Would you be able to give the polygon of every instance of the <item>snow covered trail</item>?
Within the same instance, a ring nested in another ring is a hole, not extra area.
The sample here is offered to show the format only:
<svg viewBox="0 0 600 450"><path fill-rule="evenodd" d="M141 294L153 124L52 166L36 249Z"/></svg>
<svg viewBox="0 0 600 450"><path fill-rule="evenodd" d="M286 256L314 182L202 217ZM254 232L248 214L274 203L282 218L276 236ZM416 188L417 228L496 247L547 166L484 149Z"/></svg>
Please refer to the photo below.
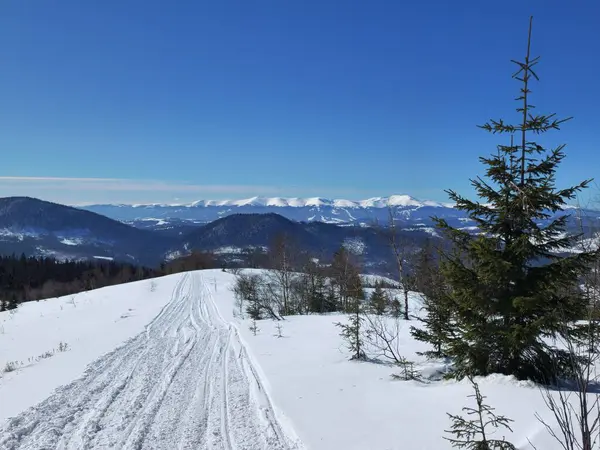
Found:
<svg viewBox="0 0 600 450"><path fill-rule="evenodd" d="M289 450L303 448L301 443L283 430L235 328L222 318L214 302L209 288L199 273L188 273L183 275L173 291L171 300L143 332L119 348L91 364L82 378L58 389L47 400L11 419L0 431L0 448L8 450L75 449L158 449Z"/></svg>

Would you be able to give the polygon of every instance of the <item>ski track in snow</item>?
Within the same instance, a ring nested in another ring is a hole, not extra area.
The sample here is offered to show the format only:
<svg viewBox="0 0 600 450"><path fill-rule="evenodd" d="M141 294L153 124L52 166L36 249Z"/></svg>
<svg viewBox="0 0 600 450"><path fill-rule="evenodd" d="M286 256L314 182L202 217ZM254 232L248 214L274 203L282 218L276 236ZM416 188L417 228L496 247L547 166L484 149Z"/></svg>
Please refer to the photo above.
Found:
<svg viewBox="0 0 600 450"><path fill-rule="evenodd" d="M304 448L300 442L286 435L276 418L276 414L234 326L224 320L215 305L209 288L199 273L188 273L183 275L173 292L171 300L143 332L120 347L91 364L82 378L58 389L45 401L13 418L0 431L0 448L7 450L78 450L111 448L129 450L154 449L290 450Z"/></svg>

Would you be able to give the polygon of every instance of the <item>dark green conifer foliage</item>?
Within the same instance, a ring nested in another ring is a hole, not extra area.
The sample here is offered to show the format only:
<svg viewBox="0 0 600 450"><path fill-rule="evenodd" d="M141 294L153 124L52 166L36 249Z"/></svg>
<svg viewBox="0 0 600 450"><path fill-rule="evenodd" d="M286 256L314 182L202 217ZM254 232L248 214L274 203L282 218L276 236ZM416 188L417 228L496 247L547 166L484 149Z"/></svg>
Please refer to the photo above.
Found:
<svg viewBox="0 0 600 450"><path fill-rule="evenodd" d="M388 300L387 296L380 283L376 283L375 290L371 293L370 300L370 306L373 312L378 315L382 315L386 313L387 308L388 304Z"/></svg>
<svg viewBox="0 0 600 450"><path fill-rule="evenodd" d="M363 310L364 291L358 270L354 267L351 271L345 283L344 291L347 296L346 305L346 309L349 314L347 323L339 322L335 324L341 329L340 335L346 343L348 349L351 353L351 360L362 360L366 359L366 354L364 349L363 336L364 311Z"/></svg>
<svg viewBox="0 0 600 450"><path fill-rule="evenodd" d="M411 327L411 334L418 340L429 343L434 349L423 353L425 355L432 358L440 358L445 356L443 349L444 340L452 331L451 310L448 304L447 290L437 261L434 256L436 250L431 242L426 242L416 260L415 271L416 288L423 295L420 313L416 318L421 325Z"/></svg>
<svg viewBox="0 0 600 450"><path fill-rule="evenodd" d="M555 184L555 172L565 156L563 144L550 150L534 140L540 134L559 129L567 119L559 119L553 114L536 114L530 101L531 83L538 78L535 70L540 57L530 58L531 19L525 61L513 61L519 68L513 76L521 85L518 108L519 124L512 125L501 120L492 120L480 127L494 134L507 134L511 145L499 145L496 154L479 159L486 167L486 177L470 180L480 199L474 202L451 190L447 191L459 210L466 211L483 233L476 236L452 227L444 220L436 219L438 226L452 242L454 250L443 255L440 269L449 288L447 302L452 314L452 333L446 336L441 351L454 359L456 375L484 375L496 372L544 381L552 380L556 377L558 352L543 341L544 337L557 335L566 329L564 323L583 317L585 301L579 290L573 288L597 253L582 253L566 257L557 256L558 250L573 246L578 237L566 234L567 214L560 215L546 226L539 225L542 219L549 219L591 181L585 181L573 187L558 189Z"/></svg>
<svg viewBox="0 0 600 450"><path fill-rule="evenodd" d="M340 335L345 342L347 347L351 354L350 360L362 360L366 359L366 354L364 349L363 334L363 323L364 325L363 309L360 298L352 297L349 301L349 306L353 311L349 314L347 323L337 322L335 325L341 329Z"/></svg>
<svg viewBox="0 0 600 450"><path fill-rule="evenodd" d="M452 422L451 429L445 431L454 437L444 437L455 448L471 450L516 450L515 446L504 438L498 439L498 431L512 431L510 424L513 420L504 416L495 414L495 409L484 402L486 397L481 392L478 385L471 376L469 380L474 390L474 394L468 396L474 398L476 403L476 407L463 407L462 409L466 416L454 415L447 413Z"/></svg>

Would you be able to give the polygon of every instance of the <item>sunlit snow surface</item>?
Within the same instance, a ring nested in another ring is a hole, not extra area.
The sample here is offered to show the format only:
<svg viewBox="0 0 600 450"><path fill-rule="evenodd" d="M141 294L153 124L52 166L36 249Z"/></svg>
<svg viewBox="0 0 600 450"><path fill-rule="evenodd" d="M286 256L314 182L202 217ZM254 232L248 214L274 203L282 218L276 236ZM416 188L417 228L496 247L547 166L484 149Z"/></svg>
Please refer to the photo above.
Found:
<svg viewBox="0 0 600 450"><path fill-rule="evenodd" d="M273 449L302 448L324 450L450 449L450 444L441 438L450 425L446 413L458 413L470 400L471 388L467 382L444 381L439 378L447 367L445 361L430 361L416 354L428 348L411 337L409 328L417 322L398 321L399 349L423 376L423 381L402 381L391 378L400 369L384 364L351 362L334 323L346 320L342 314L287 317L281 324L281 339L274 321L260 320L256 337L249 329L250 322L239 317L231 288L235 276L216 270L181 274L101 289L71 296L24 304L15 312L0 312L0 368L13 361L23 362L15 371L2 374L0 381L0 419L5 423L0 433L0 449L151 448L155 449L198 448ZM560 449L533 415L537 412L551 420L537 386L498 375L478 380L481 390L497 413L513 418L513 433L503 433L520 449L529 448L527 438L544 450ZM420 295L410 293L411 313L419 315ZM61 342L68 345L67 351L36 360L38 356L57 348ZM5 420L22 412L14 421Z"/></svg>

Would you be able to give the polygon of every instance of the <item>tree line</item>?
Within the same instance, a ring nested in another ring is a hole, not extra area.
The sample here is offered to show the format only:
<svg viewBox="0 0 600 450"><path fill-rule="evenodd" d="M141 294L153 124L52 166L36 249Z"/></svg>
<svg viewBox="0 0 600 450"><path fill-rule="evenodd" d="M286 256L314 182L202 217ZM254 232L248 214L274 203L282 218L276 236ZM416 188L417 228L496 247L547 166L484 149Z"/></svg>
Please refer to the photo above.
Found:
<svg viewBox="0 0 600 450"><path fill-rule="evenodd" d="M0 311L17 308L20 303L78 293L84 291L112 285L135 281L191 270L204 269L217 267L219 263L211 253L193 252L189 255L172 261L162 263L159 268L151 268L123 262L103 260L81 260L63 261L48 257L29 257L21 255L0 256Z"/></svg>

